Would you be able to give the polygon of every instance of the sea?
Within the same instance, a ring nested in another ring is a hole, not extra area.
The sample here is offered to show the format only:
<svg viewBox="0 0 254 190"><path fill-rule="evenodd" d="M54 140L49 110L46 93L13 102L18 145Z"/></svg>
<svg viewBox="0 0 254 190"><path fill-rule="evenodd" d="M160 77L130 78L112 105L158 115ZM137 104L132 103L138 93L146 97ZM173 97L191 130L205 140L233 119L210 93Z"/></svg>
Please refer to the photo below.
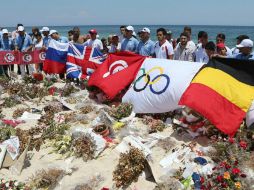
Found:
<svg viewBox="0 0 254 190"><path fill-rule="evenodd" d="M199 31L205 31L207 32L209 37L209 41L214 41L215 43L216 35L219 33L224 33L226 36L226 45L231 48L233 48L236 44L236 37L242 34L249 35L250 39L254 40L254 26L222 26L202 25L189 25L192 29L192 39L196 44L197 42L197 35ZM106 38L111 34L119 34L120 32L119 25L82 25L78 26L80 29L82 34L87 34L90 29L96 29L99 35L99 38ZM148 27L151 31L151 39L155 41L156 41L156 30L161 27L165 28L166 30L170 30L173 34L173 38L178 38L183 30L184 26L185 25L133 25L134 28L136 33L144 27ZM68 35L68 31L72 29L75 26L47 26L51 29L57 30L60 34L67 37ZM29 33L31 32L32 26L28 27L24 26L28 34ZM12 27L8 27L9 31L12 31L16 28ZM41 30L42 26L36 26Z"/></svg>

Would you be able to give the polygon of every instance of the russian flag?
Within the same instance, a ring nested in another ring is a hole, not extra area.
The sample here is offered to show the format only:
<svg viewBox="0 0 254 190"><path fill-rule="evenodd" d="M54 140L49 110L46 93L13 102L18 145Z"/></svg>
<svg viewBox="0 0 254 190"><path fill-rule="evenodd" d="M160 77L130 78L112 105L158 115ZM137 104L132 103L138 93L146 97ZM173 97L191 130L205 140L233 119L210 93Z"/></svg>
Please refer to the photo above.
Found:
<svg viewBox="0 0 254 190"><path fill-rule="evenodd" d="M58 74L65 73L66 69L67 53L68 53L69 43L62 43L58 42L55 40L51 39L49 45L48 49L46 53L46 57L44 62L43 69L46 73L53 74Z"/></svg>

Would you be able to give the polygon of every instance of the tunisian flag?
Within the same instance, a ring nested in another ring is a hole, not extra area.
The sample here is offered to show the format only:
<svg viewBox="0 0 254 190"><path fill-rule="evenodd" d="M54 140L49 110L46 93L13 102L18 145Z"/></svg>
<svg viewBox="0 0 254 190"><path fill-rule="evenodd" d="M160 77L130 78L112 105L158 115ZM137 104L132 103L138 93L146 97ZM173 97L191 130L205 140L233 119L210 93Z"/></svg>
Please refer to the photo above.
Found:
<svg viewBox="0 0 254 190"><path fill-rule="evenodd" d="M88 82L89 87L90 86L96 86L102 90L109 98L109 99L113 99L119 92L132 83L135 78L137 73L143 62L146 57L132 53L128 52L119 52L121 53L110 54L103 64L96 70L90 78Z"/></svg>

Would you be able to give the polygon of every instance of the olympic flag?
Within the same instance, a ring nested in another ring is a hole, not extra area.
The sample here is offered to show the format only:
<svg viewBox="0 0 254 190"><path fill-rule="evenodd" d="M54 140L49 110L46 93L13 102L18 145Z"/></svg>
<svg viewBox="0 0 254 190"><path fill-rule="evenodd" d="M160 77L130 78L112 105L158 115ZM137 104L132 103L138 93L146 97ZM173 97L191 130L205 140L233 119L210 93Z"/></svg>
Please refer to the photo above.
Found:
<svg viewBox="0 0 254 190"><path fill-rule="evenodd" d="M133 104L135 113L161 113L165 112L172 111L178 108L178 103L182 95L189 85L191 81L195 75L203 65L203 63L197 63L182 61L175 61L171 60L150 58L146 58L141 67L135 79L130 88L124 96L122 101Z"/></svg>

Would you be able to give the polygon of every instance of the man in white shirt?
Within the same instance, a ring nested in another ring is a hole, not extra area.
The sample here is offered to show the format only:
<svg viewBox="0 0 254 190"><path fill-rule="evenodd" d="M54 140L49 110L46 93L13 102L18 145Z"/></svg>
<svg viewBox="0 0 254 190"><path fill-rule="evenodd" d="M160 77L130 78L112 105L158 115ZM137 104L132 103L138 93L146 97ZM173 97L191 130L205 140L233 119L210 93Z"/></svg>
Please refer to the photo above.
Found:
<svg viewBox="0 0 254 190"><path fill-rule="evenodd" d="M175 47L174 54L174 60L189 61L193 62L194 60L194 56L193 54L195 50L194 50L188 42L189 33L187 33L183 32L180 36L180 41L176 48Z"/></svg>
<svg viewBox="0 0 254 190"><path fill-rule="evenodd" d="M112 36L111 43L109 49L109 53L115 53L120 51L121 49L121 43L119 43L119 36L115 34L113 35Z"/></svg>
<svg viewBox="0 0 254 190"><path fill-rule="evenodd" d="M188 40L188 44L189 48L191 48L194 52L196 48L196 46L195 44L191 39L192 32L191 27L187 26L186 26L184 27L184 31L182 32L190 34L189 35Z"/></svg>
<svg viewBox="0 0 254 190"><path fill-rule="evenodd" d="M206 32L202 31L200 31L198 35L199 43L197 46L197 50L196 48L194 55L195 53L195 61L197 62L208 63L209 59L209 58L206 52L205 47L208 42L208 34Z"/></svg>
<svg viewBox="0 0 254 190"><path fill-rule="evenodd" d="M97 31L94 29L90 30L89 33L91 38L84 43L84 45L89 47L98 48L99 50L103 50L103 45L101 41L102 40L100 40L96 38L97 34Z"/></svg>
<svg viewBox="0 0 254 190"><path fill-rule="evenodd" d="M172 45L166 40L167 31L163 28L159 28L158 30L157 28L157 36L158 40L155 44L155 45L154 49L155 53L154 57L158 58L167 59L171 59L172 61L174 53Z"/></svg>
<svg viewBox="0 0 254 190"><path fill-rule="evenodd" d="M225 42L226 38L225 34L221 33L219 33L216 38L216 42L217 44L221 43L225 44ZM227 57L232 57L232 52L230 48L229 48L225 45L225 47L227 51Z"/></svg>

